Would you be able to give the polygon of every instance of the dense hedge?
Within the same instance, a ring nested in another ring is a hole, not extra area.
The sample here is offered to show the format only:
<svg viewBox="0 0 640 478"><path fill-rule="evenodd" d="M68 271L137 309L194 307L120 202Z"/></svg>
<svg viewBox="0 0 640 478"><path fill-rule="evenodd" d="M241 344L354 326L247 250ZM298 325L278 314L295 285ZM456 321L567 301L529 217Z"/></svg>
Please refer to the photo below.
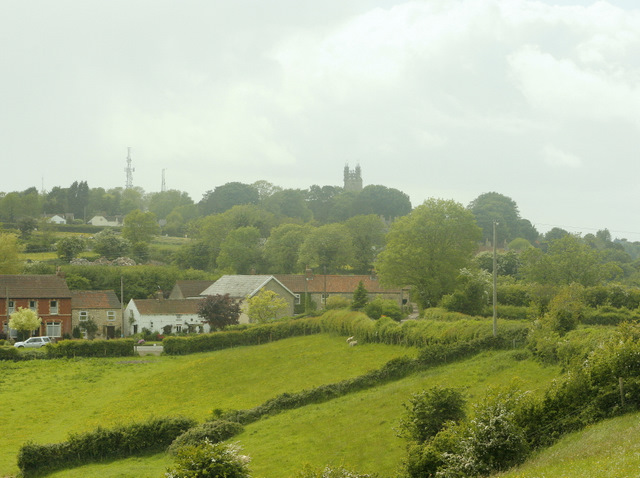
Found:
<svg viewBox="0 0 640 478"><path fill-rule="evenodd" d="M341 310L329 310L320 317L311 317L300 319L290 319L259 325L242 326L222 332L185 337L168 337L163 340L164 353L171 355L183 355L197 352L212 351L238 346L256 345L286 338L323 332L356 337L359 342L422 347L435 344L445 343L468 342L476 339L489 337L493 335L492 321L484 318L474 318L462 314L443 311L439 309L429 316L431 320L406 321L401 324L385 316L374 321L361 312ZM525 341L529 325L521 321L499 320L498 325L499 335L506 341L516 341L519 346Z"/></svg>
<svg viewBox="0 0 640 478"><path fill-rule="evenodd" d="M184 355L199 352L212 351L239 346L256 345L290 337L314 334L321 332L320 322L319 318L304 318L302 319L292 319L251 326L242 326L222 332L217 332L186 337L166 337L163 341L163 353L170 355Z"/></svg>
<svg viewBox="0 0 640 478"><path fill-rule="evenodd" d="M0 346L0 360L12 360L17 361L22 359L18 350L18 349L12 346Z"/></svg>
<svg viewBox="0 0 640 478"><path fill-rule="evenodd" d="M135 355L134 347L135 343L133 339L118 339L114 340L64 340L54 344L46 345L47 358L63 358L86 357L108 357L131 356Z"/></svg>
<svg viewBox="0 0 640 478"><path fill-rule="evenodd" d="M209 421L191 428L180 435L173 441L168 451L175 454L180 447L190 445L195 446L200 444L206 439L213 443L224 441L242 432L244 428L240 423L223 420Z"/></svg>
<svg viewBox="0 0 640 478"><path fill-rule="evenodd" d="M18 466L25 476L50 470L67 468L94 461L98 461L110 458L120 458L147 452L164 450L175 438L196 424L193 420L184 418L169 417L152 419L144 423L139 423L108 429L100 427L93 431L80 434L71 434L66 442L40 445L29 441L20 448L18 455Z"/></svg>

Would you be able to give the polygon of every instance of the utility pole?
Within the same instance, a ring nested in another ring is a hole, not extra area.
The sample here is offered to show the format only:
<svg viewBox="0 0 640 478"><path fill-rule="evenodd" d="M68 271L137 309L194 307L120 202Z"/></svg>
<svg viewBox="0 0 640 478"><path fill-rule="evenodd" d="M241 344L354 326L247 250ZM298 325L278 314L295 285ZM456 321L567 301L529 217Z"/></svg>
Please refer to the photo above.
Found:
<svg viewBox="0 0 640 478"><path fill-rule="evenodd" d="M493 223L493 336L496 337L497 335L497 254L496 231L497 221L494 220Z"/></svg>

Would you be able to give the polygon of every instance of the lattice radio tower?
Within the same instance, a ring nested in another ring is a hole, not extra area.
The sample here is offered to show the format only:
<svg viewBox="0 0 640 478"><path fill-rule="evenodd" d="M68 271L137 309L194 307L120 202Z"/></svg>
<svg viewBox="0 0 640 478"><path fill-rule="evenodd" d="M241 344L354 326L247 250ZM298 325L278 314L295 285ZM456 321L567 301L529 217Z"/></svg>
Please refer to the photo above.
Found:
<svg viewBox="0 0 640 478"><path fill-rule="evenodd" d="M166 188L165 175L166 168L164 169L162 169L162 179L161 188L161 192L166 192Z"/></svg>
<svg viewBox="0 0 640 478"><path fill-rule="evenodd" d="M126 184L124 188L129 189L133 187L133 173L135 170L135 168L132 168L131 163L132 163L131 156L131 149L129 146L128 148L127 163L127 167L125 168L126 176Z"/></svg>

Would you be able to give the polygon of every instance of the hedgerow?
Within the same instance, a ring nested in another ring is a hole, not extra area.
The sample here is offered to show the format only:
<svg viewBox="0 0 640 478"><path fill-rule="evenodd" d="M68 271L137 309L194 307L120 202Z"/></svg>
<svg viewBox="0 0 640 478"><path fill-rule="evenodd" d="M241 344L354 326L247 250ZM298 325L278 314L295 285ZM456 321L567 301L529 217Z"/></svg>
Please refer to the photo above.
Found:
<svg viewBox="0 0 640 478"><path fill-rule="evenodd" d="M79 434L71 434L66 442L40 445L32 442L25 443L20 449L18 455L18 466L24 475L28 476L48 470L67 468L90 462L113 458L125 457L147 452L164 450L178 436L196 424L194 421L186 418L172 417L151 419L147 422L134 424L107 429L100 427L93 431Z"/></svg>
<svg viewBox="0 0 640 478"><path fill-rule="evenodd" d="M50 344L45 347L48 358L63 358L86 357L110 357L131 356L135 355L134 347L135 343L133 339L119 339L115 340L63 340L54 344Z"/></svg>

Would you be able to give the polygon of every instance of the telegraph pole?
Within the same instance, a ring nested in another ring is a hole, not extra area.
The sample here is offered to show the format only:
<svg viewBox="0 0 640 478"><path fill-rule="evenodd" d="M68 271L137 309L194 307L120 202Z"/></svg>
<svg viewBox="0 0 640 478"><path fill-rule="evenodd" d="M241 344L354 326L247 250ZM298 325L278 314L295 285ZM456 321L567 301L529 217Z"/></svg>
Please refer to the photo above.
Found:
<svg viewBox="0 0 640 478"><path fill-rule="evenodd" d="M493 336L496 337L497 335L497 254L496 231L496 227L498 223L494 219L493 224Z"/></svg>

